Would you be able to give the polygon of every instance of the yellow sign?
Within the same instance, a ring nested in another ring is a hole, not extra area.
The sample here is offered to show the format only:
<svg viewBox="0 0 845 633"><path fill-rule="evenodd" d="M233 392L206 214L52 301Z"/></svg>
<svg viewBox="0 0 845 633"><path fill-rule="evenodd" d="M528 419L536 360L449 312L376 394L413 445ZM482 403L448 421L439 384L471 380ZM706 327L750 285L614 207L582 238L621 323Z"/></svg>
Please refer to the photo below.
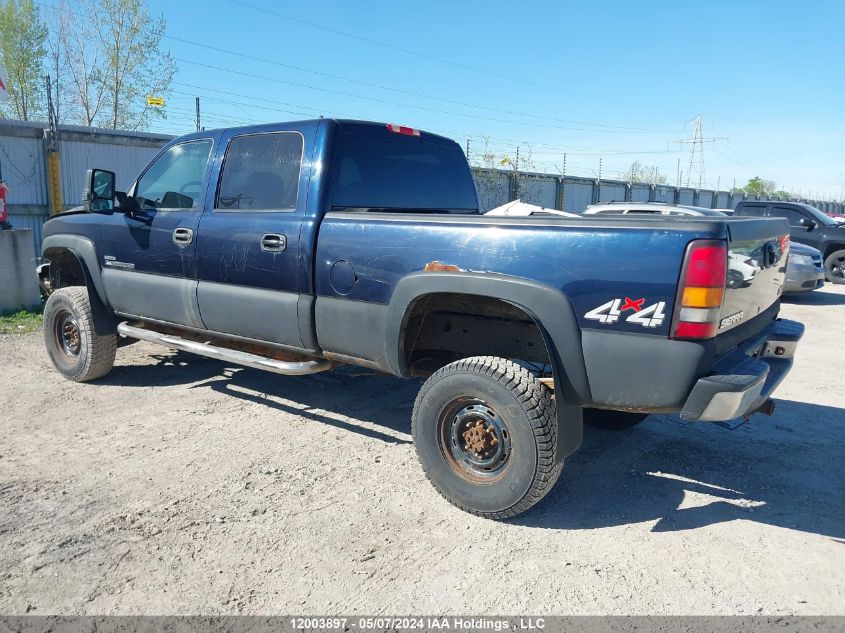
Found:
<svg viewBox="0 0 845 633"><path fill-rule="evenodd" d="M146 98L148 106L161 107L165 105L165 99L162 97L155 97L148 94Z"/></svg>

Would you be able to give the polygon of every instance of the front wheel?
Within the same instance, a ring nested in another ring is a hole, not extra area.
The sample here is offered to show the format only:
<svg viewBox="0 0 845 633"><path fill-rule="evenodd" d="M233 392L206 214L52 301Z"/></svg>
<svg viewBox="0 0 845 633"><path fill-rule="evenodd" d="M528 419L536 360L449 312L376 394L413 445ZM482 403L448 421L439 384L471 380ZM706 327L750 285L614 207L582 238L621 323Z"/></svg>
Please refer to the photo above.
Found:
<svg viewBox="0 0 845 633"><path fill-rule="evenodd" d="M836 284L845 284L845 249L831 253L826 259L824 263L826 278L829 282Z"/></svg>
<svg viewBox="0 0 845 633"><path fill-rule="evenodd" d="M45 305L43 317L43 331L47 352L55 368L68 379L80 382L92 380L106 375L112 368L115 358L117 338L111 317L104 314L105 310L99 303L93 304L85 286L72 286L58 289L51 294Z"/></svg>
<svg viewBox="0 0 845 633"><path fill-rule="evenodd" d="M549 390L524 368L505 359L494 357L471 357L454 362L437 371L426 381L416 399L412 416L412 431L418 456L426 474L436 489L450 502L468 512L488 518L503 519L520 514L538 502L551 490L562 469L562 462L556 464L557 423Z"/></svg>

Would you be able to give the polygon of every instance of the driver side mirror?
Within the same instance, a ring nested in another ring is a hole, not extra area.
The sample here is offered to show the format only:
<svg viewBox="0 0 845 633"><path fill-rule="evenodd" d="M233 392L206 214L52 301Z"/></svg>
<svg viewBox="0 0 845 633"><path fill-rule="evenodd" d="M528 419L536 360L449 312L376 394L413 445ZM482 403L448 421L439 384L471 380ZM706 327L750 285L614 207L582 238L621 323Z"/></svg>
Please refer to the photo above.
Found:
<svg viewBox="0 0 845 633"><path fill-rule="evenodd" d="M802 218L800 221L801 226L805 227L807 231L812 231L817 225L815 221L811 219L807 218Z"/></svg>
<svg viewBox="0 0 845 633"><path fill-rule="evenodd" d="M114 172L100 169L92 169L87 171L86 186L83 196L83 204L89 211L98 212L109 212L113 210L114 206L116 176Z"/></svg>

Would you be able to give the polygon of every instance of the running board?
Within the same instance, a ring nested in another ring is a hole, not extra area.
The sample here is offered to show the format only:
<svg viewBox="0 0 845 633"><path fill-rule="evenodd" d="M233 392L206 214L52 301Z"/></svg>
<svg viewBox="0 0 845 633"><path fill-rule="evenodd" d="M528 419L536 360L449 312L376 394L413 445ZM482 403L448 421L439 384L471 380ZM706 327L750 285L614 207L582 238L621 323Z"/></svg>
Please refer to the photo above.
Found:
<svg viewBox="0 0 845 633"><path fill-rule="evenodd" d="M286 375L304 375L316 373L332 369L334 362L324 359L319 359L297 362L277 360L254 354L190 340L178 336L165 334L143 328L132 326L125 322L121 322L117 327L117 331L120 335L159 344L170 348L185 351L207 357L234 363L240 365Z"/></svg>

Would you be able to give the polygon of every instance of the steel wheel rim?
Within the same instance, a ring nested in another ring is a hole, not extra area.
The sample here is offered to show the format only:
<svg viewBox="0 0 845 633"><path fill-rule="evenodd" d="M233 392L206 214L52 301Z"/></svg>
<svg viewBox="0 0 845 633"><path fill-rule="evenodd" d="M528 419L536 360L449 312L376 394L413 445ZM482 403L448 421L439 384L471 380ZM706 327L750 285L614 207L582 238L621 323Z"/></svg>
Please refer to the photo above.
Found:
<svg viewBox="0 0 845 633"><path fill-rule="evenodd" d="M833 260L830 272L831 276L836 277L845 278L845 257L840 257Z"/></svg>
<svg viewBox="0 0 845 633"><path fill-rule="evenodd" d="M70 311L63 310L56 317L53 330L55 343L58 350L69 360L74 361L79 357L82 348L81 333L77 319Z"/></svg>
<svg viewBox="0 0 845 633"><path fill-rule="evenodd" d="M496 482L504 476L510 464L510 458L512 453L511 434L505 422L488 403L474 398L461 398L452 402L441 413L438 420L438 436L441 452L446 461L458 476L470 482L486 484Z"/></svg>

